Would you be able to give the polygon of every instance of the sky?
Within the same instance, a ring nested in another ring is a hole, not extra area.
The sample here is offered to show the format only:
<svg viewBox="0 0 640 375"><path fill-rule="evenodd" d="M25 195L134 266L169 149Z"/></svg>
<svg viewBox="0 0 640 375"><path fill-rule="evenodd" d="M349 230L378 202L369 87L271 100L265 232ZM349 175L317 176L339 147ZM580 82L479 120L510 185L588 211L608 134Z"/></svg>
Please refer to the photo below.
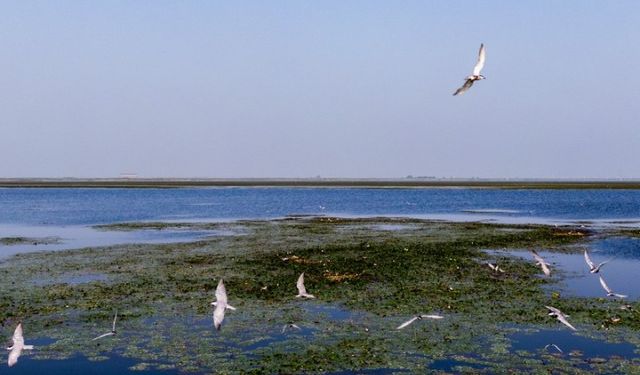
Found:
<svg viewBox="0 0 640 375"><path fill-rule="evenodd" d="M141 177L284 178L326 177L351 178L396 178L408 175L467 178L640 178L640 1L555 1L296 1L39 1L17 0L0 3L0 177L117 177L123 173L134 173ZM487 56L483 79L462 96L451 96L474 67L480 43L485 43Z"/></svg>

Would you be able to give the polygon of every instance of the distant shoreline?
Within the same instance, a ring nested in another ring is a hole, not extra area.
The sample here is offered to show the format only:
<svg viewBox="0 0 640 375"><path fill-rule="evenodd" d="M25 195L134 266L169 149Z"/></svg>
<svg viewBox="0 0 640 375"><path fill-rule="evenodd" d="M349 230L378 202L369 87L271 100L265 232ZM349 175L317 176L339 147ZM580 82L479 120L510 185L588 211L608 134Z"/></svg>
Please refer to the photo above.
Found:
<svg viewBox="0 0 640 375"><path fill-rule="evenodd" d="M421 179L417 178L395 179L277 179L246 178L242 179L165 179L151 178L75 179L0 178L0 187L5 188L170 188L193 187L293 187L307 188L321 187L336 188L340 187L349 188L481 188L504 189L640 189L640 180L525 180L441 179Z"/></svg>

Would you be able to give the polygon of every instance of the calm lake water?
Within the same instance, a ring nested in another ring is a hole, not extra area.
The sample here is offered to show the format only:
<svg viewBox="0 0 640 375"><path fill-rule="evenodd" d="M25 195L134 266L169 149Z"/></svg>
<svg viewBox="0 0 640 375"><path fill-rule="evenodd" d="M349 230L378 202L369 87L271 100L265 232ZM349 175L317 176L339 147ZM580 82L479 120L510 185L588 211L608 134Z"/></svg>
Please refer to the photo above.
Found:
<svg viewBox="0 0 640 375"><path fill-rule="evenodd" d="M132 243L184 242L208 236L229 234L212 231L174 230L122 232L93 230L92 225L140 221L165 221L182 222L205 221L226 221L242 219L267 219L299 214L308 215L331 215L348 217L371 216L400 216L457 221L479 221L509 223L531 223L560 224L588 222L592 226L617 226L640 227L640 190L613 190L591 189L566 190L438 188L414 189L314 188L181 188L171 189L37 188L2 188L0 192L0 237L58 238L57 243L30 243L8 246L0 244L0 258L27 251L55 250Z"/></svg>
<svg viewBox="0 0 640 375"><path fill-rule="evenodd" d="M340 188L189 188L167 189L28 189L0 189L0 224L37 225L85 225L144 220L205 220L271 218L294 214L319 214L357 216L388 215L476 220L480 218L535 222L544 221L626 221L631 224L640 221L640 190L527 190L441 188L425 189L362 189Z"/></svg>

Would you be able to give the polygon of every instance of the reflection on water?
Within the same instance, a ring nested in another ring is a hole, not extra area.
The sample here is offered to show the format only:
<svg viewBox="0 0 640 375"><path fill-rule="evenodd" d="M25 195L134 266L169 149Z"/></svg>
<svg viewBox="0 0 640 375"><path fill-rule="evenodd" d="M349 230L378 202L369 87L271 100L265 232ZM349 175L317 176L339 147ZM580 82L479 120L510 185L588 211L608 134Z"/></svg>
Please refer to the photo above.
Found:
<svg viewBox="0 0 640 375"><path fill-rule="evenodd" d="M545 330L547 329L533 332L518 332L509 336L512 344L512 351L524 350L533 352L540 351L544 351L545 346L549 344L555 344L562 350L565 355L569 355L571 352L578 353L587 358L616 356L626 358L635 358L639 356L634 352L635 348L634 345L627 343L611 343L581 336L565 329L561 330ZM551 352L557 352L554 348Z"/></svg>

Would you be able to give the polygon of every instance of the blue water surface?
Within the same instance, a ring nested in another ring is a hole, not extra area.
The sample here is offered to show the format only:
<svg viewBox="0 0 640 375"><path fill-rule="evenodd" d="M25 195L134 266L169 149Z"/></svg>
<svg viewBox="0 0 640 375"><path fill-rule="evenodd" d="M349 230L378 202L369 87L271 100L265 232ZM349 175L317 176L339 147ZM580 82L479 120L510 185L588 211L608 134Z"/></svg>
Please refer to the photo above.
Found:
<svg viewBox="0 0 640 375"><path fill-rule="evenodd" d="M640 190L587 189L567 190L446 188L402 189L322 188L178 188L174 189L80 188L0 188L0 224L41 225L87 225L134 221L165 220L206 220L272 218L293 214L320 214L364 216L387 215L441 218L511 218L520 223L542 219L566 221L589 220L623 220L632 221L640 219Z"/></svg>

